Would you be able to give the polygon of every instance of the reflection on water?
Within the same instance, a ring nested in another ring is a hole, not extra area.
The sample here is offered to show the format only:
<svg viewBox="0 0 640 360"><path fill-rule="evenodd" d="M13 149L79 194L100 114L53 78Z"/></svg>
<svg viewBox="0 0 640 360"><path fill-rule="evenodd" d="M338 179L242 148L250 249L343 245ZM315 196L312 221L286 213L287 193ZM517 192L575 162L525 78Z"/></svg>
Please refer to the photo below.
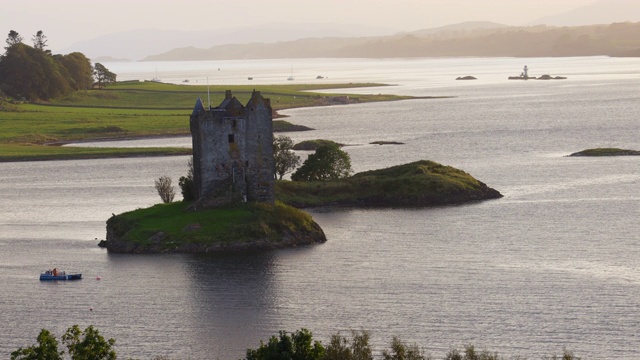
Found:
<svg viewBox="0 0 640 360"><path fill-rule="evenodd" d="M278 324L267 309L273 309L278 303L278 281L274 281L274 261L272 252L263 254L245 254L226 256L204 257L194 257L186 266L192 279L190 293L193 298L194 312L192 327L200 330L195 336L197 343L209 345L208 353L215 355L215 358L227 358L230 353L253 346L246 340L263 338L265 329L278 332ZM226 339L221 341L215 339Z"/></svg>
<svg viewBox="0 0 640 360"><path fill-rule="evenodd" d="M186 173L187 157L19 163L0 163L0 324L0 358L19 347L32 344L43 326L60 336L69 325L95 325L104 336L116 338L120 357L149 358L153 357L234 359L280 330L308 328L322 341L339 330L370 329L376 349L386 345L393 334L422 346L433 356L440 357L451 347L471 343L507 356L520 355L533 359L568 348L587 359L638 358L637 335L640 331L640 237L640 162L638 157L606 158L569 158L564 155L591 147L637 148L640 84L613 76L602 82L604 67L590 67L584 59L548 61L539 63L566 67L568 61L583 67L565 82L453 85L438 90L458 98L288 110L289 120L318 130L288 134L296 141L325 137L346 144L356 172L425 159L461 168L506 195L504 199L462 206L414 210L386 209L356 209L310 210L329 238L327 243L313 247L225 256L157 255L110 255L95 245L105 234L105 222L111 215L159 202L152 180L166 174L175 180ZM79 282L39 283L37 274L52 267L84 273ZM428 81L414 81L402 90L425 95L434 89ZM401 146L368 145L375 140L401 141ZM477 69L495 74L502 70L484 64ZM590 75L572 82L581 70ZM447 71L457 72L455 61ZM187 138L174 141L190 144Z"/></svg>

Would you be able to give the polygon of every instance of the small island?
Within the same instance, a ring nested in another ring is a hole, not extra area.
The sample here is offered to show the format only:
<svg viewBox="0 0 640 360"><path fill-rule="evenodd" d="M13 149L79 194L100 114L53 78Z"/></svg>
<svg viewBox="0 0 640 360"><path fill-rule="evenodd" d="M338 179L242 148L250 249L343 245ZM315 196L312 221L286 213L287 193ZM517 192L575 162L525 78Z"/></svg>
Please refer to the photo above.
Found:
<svg viewBox="0 0 640 360"><path fill-rule="evenodd" d="M522 72L517 76L511 76L507 78L510 80L564 80L568 78L561 76L554 76L556 77L546 74L539 77L531 76L530 77L528 72L529 70L528 66L525 65Z"/></svg>
<svg viewBox="0 0 640 360"><path fill-rule="evenodd" d="M373 141L375 142L370 142L371 145L404 145L404 143L395 141Z"/></svg>
<svg viewBox="0 0 640 360"><path fill-rule="evenodd" d="M456 80L477 80L477 78L473 76L468 75L468 76L461 77L457 77Z"/></svg>
<svg viewBox="0 0 640 360"><path fill-rule="evenodd" d="M273 132L288 132L307 131L314 130L314 129L301 125L292 124L292 123L282 120L274 120L273 123Z"/></svg>
<svg viewBox="0 0 640 360"><path fill-rule="evenodd" d="M159 204L149 208L136 210L113 216L107 221L107 230L106 241L100 242L109 252L116 253L225 253L243 251L255 251L318 244L326 242L325 234L309 214L281 203L269 204L238 204L194 211L190 209L191 202L176 202L168 204Z"/></svg>
<svg viewBox="0 0 640 360"><path fill-rule="evenodd" d="M330 206L369 207L406 207L410 208L465 204L478 201L502 198L502 194L461 170L427 160L423 160L411 163L378 170L362 172L343 179L322 182L280 181L276 182L276 195L278 200L286 204L299 208Z"/></svg>
<svg viewBox="0 0 640 360"><path fill-rule="evenodd" d="M314 140L306 140L298 143L294 145L292 149L295 150L310 151L314 151L318 148L322 146L334 146L343 147L344 144L337 143L331 140L319 139Z"/></svg>
<svg viewBox="0 0 640 360"><path fill-rule="evenodd" d="M589 149L567 155L570 157L591 157L614 156L640 156L640 151L623 149L615 148L596 148L592 149Z"/></svg>

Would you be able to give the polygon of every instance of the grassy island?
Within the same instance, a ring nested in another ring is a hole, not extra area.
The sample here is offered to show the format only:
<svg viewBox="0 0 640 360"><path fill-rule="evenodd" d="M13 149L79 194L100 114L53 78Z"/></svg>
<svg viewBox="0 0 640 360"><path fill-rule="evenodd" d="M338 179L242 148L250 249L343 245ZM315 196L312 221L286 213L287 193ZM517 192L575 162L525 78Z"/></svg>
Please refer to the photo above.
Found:
<svg viewBox="0 0 640 360"><path fill-rule="evenodd" d="M76 91L65 97L48 102L12 103L5 99L0 99L0 162L21 161L99 158L134 156L159 156L190 154L191 150L183 148L91 148L54 146L66 143L101 140L190 135L188 120L197 98L208 99L206 85L180 85L150 82L128 81L114 84L99 90ZM232 90L234 95L243 103L247 102L254 88L271 100L274 111L291 108L409 99L413 97L388 95L359 95L355 97L339 93L329 94L312 92L316 90L379 86L383 84L309 84L252 86L228 85L210 86L211 104L218 104L224 97L225 90ZM302 130L281 120L275 120L274 129Z"/></svg>
<svg viewBox="0 0 640 360"><path fill-rule="evenodd" d="M331 140L319 139L315 140L307 140L297 143L293 146L293 150L314 151L321 146L336 146L341 147L345 144L340 144L335 142Z"/></svg>
<svg viewBox="0 0 640 360"><path fill-rule="evenodd" d="M640 156L640 151L615 148L595 148L593 149L589 149L574 153L568 156L575 157L583 156L588 157L615 156Z"/></svg>
<svg viewBox="0 0 640 360"><path fill-rule="evenodd" d="M395 166L389 168L359 173L347 178L333 181L317 182L303 182L281 181L276 182L276 196L278 200L296 207L310 207L334 205L343 206L372 206L381 207L388 206L411 207L434 206L460 204L475 201L500 198L501 194L461 170L439 164L431 161L424 160L403 165Z"/></svg>
<svg viewBox="0 0 640 360"><path fill-rule="evenodd" d="M162 253L171 252L194 253L209 253L254 250L259 250L322 243L327 241L323 231L310 215L302 211L280 203L274 205L264 204L240 204L195 211L188 210L189 204L181 201L168 204L160 204L149 208L136 210L113 216L107 221L107 240L104 244L110 252L123 253Z"/></svg>

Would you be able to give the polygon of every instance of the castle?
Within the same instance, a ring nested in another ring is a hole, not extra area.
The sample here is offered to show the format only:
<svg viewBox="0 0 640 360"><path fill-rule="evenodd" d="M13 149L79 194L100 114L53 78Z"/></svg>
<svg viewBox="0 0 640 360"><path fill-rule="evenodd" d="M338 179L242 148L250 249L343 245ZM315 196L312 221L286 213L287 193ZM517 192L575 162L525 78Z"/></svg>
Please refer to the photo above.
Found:
<svg viewBox="0 0 640 360"><path fill-rule="evenodd" d="M269 99L263 98L260 93L254 90L248 103L244 106L227 90L223 101L218 107L206 109L199 98L190 117L190 129L192 134L193 156L193 177L196 197L200 207L208 207L242 201L274 203L274 172L272 116L272 110Z"/></svg>

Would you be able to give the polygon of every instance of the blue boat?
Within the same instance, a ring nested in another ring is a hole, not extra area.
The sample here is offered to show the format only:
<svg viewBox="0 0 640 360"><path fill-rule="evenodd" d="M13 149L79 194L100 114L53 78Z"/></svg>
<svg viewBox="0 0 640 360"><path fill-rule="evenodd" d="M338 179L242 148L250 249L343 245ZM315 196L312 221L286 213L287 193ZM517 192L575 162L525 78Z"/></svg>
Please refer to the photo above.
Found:
<svg viewBox="0 0 640 360"><path fill-rule="evenodd" d="M39 275L41 281L58 280L80 280L83 274L77 273L68 274L64 271L61 271L56 268L52 269L54 270L49 270Z"/></svg>

